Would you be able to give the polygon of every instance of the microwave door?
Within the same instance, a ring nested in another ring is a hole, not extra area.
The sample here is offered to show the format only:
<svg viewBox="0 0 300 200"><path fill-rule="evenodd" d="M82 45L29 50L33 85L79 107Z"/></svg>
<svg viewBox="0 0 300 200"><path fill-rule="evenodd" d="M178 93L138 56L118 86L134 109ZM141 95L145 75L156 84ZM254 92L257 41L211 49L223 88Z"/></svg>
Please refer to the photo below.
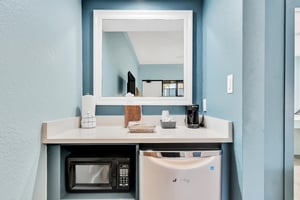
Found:
<svg viewBox="0 0 300 200"><path fill-rule="evenodd" d="M110 158L94 157L70 157L72 156L66 158L66 190L69 192L88 192L92 191L96 192L121 191L129 191L129 158L122 158L114 157Z"/></svg>
<svg viewBox="0 0 300 200"><path fill-rule="evenodd" d="M72 177L75 179L71 182L73 182L73 187L70 189L73 191L87 191L96 190L94 191L101 190L111 190L111 182L110 184L111 176L111 163L76 163L75 165L74 163L74 168Z"/></svg>
<svg viewBox="0 0 300 200"><path fill-rule="evenodd" d="M92 164L88 165L76 165L76 170L75 168L76 174L75 173L76 180L75 184L109 184L110 176L109 178L110 170L110 165L106 164L107 165L97 164Z"/></svg>

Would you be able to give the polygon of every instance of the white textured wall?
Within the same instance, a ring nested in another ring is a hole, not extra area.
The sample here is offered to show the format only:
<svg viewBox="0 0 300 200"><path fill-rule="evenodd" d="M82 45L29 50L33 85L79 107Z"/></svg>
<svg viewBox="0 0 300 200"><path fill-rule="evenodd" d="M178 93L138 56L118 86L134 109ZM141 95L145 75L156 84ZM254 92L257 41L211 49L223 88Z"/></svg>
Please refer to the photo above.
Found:
<svg viewBox="0 0 300 200"><path fill-rule="evenodd" d="M53 0L49 1L41 0L0 0L0 7L0 198L4 200L18 200L45 199L45 184L46 168L44 155L45 150L40 141L42 121L75 116L77 108L80 104L82 79L81 42L81 0Z"/></svg>

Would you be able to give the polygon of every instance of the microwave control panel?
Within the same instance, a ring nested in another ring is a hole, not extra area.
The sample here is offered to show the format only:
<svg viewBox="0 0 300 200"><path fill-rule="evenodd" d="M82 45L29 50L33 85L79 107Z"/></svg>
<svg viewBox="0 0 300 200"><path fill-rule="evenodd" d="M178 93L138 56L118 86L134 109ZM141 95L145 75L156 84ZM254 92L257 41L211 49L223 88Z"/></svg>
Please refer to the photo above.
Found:
<svg viewBox="0 0 300 200"><path fill-rule="evenodd" d="M128 163L124 164L126 163L119 163L118 168L119 179L118 180L118 188L122 190L128 190L129 188L129 165Z"/></svg>

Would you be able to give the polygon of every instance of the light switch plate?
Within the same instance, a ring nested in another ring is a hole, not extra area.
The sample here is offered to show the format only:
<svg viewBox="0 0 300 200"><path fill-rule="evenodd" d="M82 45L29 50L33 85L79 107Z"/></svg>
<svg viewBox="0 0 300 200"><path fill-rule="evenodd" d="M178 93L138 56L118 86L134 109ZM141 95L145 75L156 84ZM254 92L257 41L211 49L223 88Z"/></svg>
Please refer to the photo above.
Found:
<svg viewBox="0 0 300 200"><path fill-rule="evenodd" d="M227 76L227 93L229 94L233 93L233 74L231 74Z"/></svg>

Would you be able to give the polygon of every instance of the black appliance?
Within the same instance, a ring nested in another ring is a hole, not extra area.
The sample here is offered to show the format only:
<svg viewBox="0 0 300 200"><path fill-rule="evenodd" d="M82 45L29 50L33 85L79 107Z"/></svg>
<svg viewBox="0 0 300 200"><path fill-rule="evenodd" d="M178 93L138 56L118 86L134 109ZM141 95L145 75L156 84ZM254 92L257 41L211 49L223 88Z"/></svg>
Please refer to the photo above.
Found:
<svg viewBox="0 0 300 200"><path fill-rule="evenodd" d="M199 118L199 105L190 105L186 106L186 124L188 128L198 128L200 127Z"/></svg>
<svg viewBox="0 0 300 200"><path fill-rule="evenodd" d="M135 78L131 72L129 71L128 70L127 83L127 93L129 93L129 92L134 95L135 95L136 87L135 82Z"/></svg>
<svg viewBox="0 0 300 200"><path fill-rule="evenodd" d="M130 174L130 159L123 157L103 157L105 158L97 157L76 157L70 156L66 158L66 190L69 192L128 192L130 188L130 182L129 178Z"/></svg>

